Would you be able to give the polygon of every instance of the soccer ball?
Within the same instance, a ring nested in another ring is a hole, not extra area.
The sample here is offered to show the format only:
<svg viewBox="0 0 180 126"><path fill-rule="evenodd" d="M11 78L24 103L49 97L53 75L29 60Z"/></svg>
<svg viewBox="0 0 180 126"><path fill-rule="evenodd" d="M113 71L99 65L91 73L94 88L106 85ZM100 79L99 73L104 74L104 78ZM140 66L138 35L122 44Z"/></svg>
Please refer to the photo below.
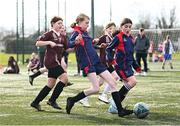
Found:
<svg viewBox="0 0 180 126"><path fill-rule="evenodd" d="M134 106L133 113L134 111L134 114L138 117L136 118L140 118L141 119L146 117L149 113L149 106L146 104L142 102L138 102L140 103L136 103Z"/></svg>

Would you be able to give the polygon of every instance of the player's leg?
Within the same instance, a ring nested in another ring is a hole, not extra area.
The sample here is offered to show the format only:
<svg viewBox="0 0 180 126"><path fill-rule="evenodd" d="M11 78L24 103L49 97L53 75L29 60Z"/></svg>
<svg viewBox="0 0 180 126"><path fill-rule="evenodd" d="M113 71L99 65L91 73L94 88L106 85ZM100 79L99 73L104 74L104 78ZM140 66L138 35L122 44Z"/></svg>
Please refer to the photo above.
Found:
<svg viewBox="0 0 180 126"><path fill-rule="evenodd" d="M165 69L165 66L167 58L167 54L164 54L164 58L162 66L162 69Z"/></svg>
<svg viewBox="0 0 180 126"><path fill-rule="evenodd" d="M70 113L70 112L75 103L84 98L90 95L97 93L99 90L99 84L96 73L94 71L93 73L89 73L87 76L90 81L92 84L92 86L90 88L85 90L81 92L75 96L73 97L69 97L67 100L66 111L69 115Z"/></svg>
<svg viewBox="0 0 180 126"><path fill-rule="evenodd" d="M32 86L33 84L33 80L37 77L45 72L47 72L48 71L46 67L42 67L44 68L41 68L35 73L29 76L29 82Z"/></svg>
<svg viewBox="0 0 180 126"><path fill-rule="evenodd" d="M106 83L103 91L102 94L99 95L99 100L104 102L105 103L109 103L108 96L107 95L109 91L111 91L109 84ZM111 70L111 74L116 81L120 80L119 79L119 77L115 70L113 70L115 69ZM108 69L108 71L109 71L109 70Z"/></svg>
<svg viewBox="0 0 180 126"><path fill-rule="evenodd" d="M169 54L169 64L171 69L173 69L172 60L172 56L173 55Z"/></svg>
<svg viewBox="0 0 180 126"><path fill-rule="evenodd" d="M147 53L142 53L142 58L144 65L144 69L143 76L146 76L147 74L148 67L147 64Z"/></svg>
<svg viewBox="0 0 180 126"><path fill-rule="evenodd" d="M139 66L141 67L141 54L140 53L136 53L136 60Z"/></svg>
<svg viewBox="0 0 180 126"><path fill-rule="evenodd" d="M170 68L173 69L172 60L169 60Z"/></svg>
<svg viewBox="0 0 180 126"><path fill-rule="evenodd" d="M164 60L162 65L162 69L165 69L165 66L166 60Z"/></svg>
<svg viewBox="0 0 180 126"><path fill-rule="evenodd" d="M136 76L131 76L127 78L127 81L124 81L124 84L119 91L119 93L121 97L121 102L124 100L128 92L136 85L137 81L135 77Z"/></svg>
<svg viewBox="0 0 180 126"><path fill-rule="evenodd" d="M119 116L121 117L134 113L132 112L134 111L130 110L123 109L121 102L121 98L119 92L117 90L117 85L115 80L110 73L106 70L107 71L102 72L100 75L103 79L104 77L104 79L110 86L112 94L112 97L117 107L118 113Z"/></svg>
<svg viewBox="0 0 180 126"><path fill-rule="evenodd" d="M110 88L109 84L106 83L104 87L103 92L99 95L98 99L103 102L107 104L109 103L109 102L107 94L110 90Z"/></svg>
<svg viewBox="0 0 180 126"><path fill-rule="evenodd" d="M104 90L108 90L109 86L106 86L109 84L106 84L102 93L98 96L98 99L103 102L106 103L110 103L108 101L107 94L104 94L105 91ZM101 87L104 83L104 79L100 77L99 78L99 84Z"/></svg>
<svg viewBox="0 0 180 126"><path fill-rule="evenodd" d="M37 96L33 101L31 104L31 107L33 107L39 111L41 111L41 108L39 104L49 93L54 86L56 81L56 79L52 78L48 78L48 82L46 86L43 87Z"/></svg>
<svg viewBox="0 0 180 126"><path fill-rule="evenodd" d="M59 81L56 85L50 98L47 103L47 104L52 106L53 108L57 109L61 109L61 106L60 108L56 101L59 96L62 92L68 81L68 79L67 74L61 66L57 66L59 67L56 67L56 71L53 71L54 75L54 77L58 78L59 80Z"/></svg>
<svg viewBox="0 0 180 126"><path fill-rule="evenodd" d="M67 72L67 65L65 61L65 57L62 57L61 61L61 65L65 72ZM66 86L70 86L74 84L70 82L67 82Z"/></svg>

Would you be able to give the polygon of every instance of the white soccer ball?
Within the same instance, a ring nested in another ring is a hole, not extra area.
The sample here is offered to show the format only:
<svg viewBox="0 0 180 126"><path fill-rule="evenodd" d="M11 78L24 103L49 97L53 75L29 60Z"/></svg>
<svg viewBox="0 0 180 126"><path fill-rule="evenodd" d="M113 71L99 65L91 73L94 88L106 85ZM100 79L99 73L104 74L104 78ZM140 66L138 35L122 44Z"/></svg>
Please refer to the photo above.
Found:
<svg viewBox="0 0 180 126"><path fill-rule="evenodd" d="M148 105L142 102L139 102L135 104L134 107L133 111L136 116L138 116L136 117L141 119L144 118L149 114L149 110L150 110Z"/></svg>

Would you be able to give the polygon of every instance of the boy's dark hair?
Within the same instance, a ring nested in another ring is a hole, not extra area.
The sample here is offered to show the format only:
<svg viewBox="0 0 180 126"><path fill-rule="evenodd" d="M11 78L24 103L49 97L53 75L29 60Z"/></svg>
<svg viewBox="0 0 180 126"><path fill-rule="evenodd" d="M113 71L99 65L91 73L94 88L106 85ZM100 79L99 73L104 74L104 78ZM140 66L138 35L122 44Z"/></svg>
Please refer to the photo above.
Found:
<svg viewBox="0 0 180 126"><path fill-rule="evenodd" d="M124 18L121 23L120 25L121 27L125 24L129 23L132 24L132 23L131 19L127 18Z"/></svg>
<svg viewBox="0 0 180 126"><path fill-rule="evenodd" d="M63 19L61 17L55 16L51 19L51 23L50 21L51 25L52 28L53 24L60 20L63 21Z"/></svg>
<svg viewBox="0 0 180 126"><path fill-rule="evenodd" d="M142 32L144 31L144 28L141 28L139 29L141 33Z"/></svg>

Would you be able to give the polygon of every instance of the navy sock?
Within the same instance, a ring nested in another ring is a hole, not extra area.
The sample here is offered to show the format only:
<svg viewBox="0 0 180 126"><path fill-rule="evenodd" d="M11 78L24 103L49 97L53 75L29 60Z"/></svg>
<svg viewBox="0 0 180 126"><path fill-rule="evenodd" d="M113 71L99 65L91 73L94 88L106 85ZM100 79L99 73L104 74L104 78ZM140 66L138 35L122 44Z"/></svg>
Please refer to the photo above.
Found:
<svg viewBox="0 0 180 126"><path fill-rule="evenodd" d="M118 91L110 93L112 94L112 97L117 107L118 112L119 112L123 109L122 106L120 99L120 96Z"/></svg>
<svg viewBox="0 0 180 126"><path fill-rule="evenodd" d="M124 100L127 94L131 88L128 84L124 84L119 91L120 99L121 97L121 102Z"/></svg>

